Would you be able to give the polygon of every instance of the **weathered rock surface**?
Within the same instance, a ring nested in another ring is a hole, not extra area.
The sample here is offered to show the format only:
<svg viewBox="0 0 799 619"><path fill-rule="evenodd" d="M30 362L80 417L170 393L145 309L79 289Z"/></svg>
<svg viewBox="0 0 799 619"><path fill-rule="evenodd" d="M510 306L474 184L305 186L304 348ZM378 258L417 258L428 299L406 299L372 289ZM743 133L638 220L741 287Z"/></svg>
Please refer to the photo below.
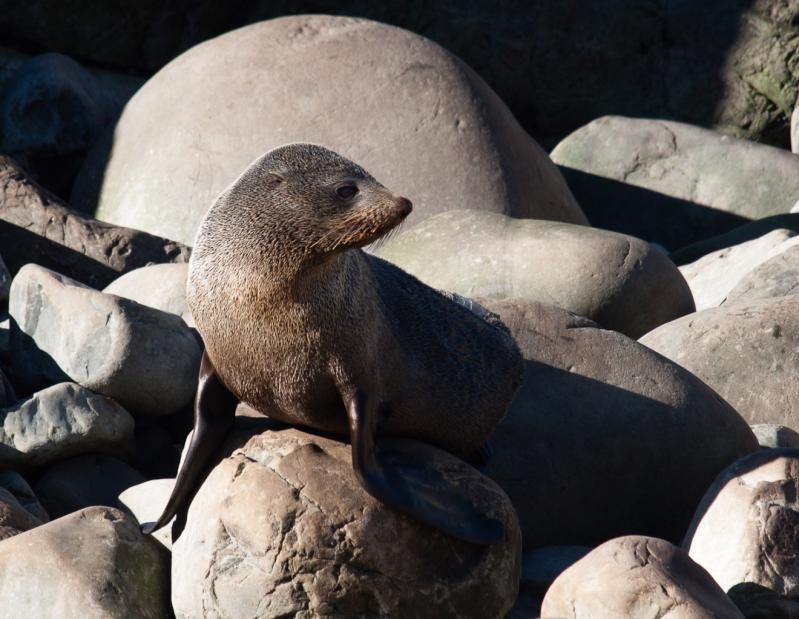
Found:
<svg viewBox="0 0 799 619"><path fill-rule="evenodd" d="M375 22L353 18L304 15L261 22L198 45L163 68L128 103L114 131L92 150L76 182L72 200L74 207L95 213L101 219L192 243L200 220L216 196L264 151L289 142L319 142L360 164L381 182L416 205L410 220L421 221L432 214L456 208L473 208L517 216L588 223L564 181L544 151L520 127L508 109L479 76L446 50L413 33ZM309 88L328 93L323 97L308 97Z"/></svg>
<svg viewBox="0 0 799 619"><path fill-rule="evenodd" d="M13 275L26 263L35 262L92 286L103 287L123 273L152 263L173 262L188 262L190 249L179 243L150 235L140 231L104 223L70 209L56 197L33 182L20 167L9 158L0 155L0 247L9 270Z"/></svg>
<svg viewBox="0 0 799 619"><path fill-rule="evenodd" d="M154 522L158 519L170 496L175 483L175 479L153 479L127 488L119 496L119 501L136 519L139 523ZM151 535L152 537L170 551L172 547L172 536L171 531L174 520Z"/></svg>
<svg viewBox="0 0 799 619"><path fill-rule="evenodd" d="M49 520L48 515L41 506L28 485L19 474L12 472L0 473L0 541L41 525Z"/></svg>
<svg viewBox="0 0 799 619"><path fill-rule="evenodd" d="M365 493L352 472L350 445L290 429L280 431L248 432L233 443L241 446L214 468L189 507L186 528L173 546L172 573L172 601L177 617L223 616L256 618L285 616L398 617L503 617L514 603L518 586L521 542L513 506L495 484L458 459L428 445L406 441L424 461L472 496L486 513L505 522L505 537L490 547L480 547L452 539L385 506Z"/></svg>
<svg viewBox="0 0 799 619"><path fill-rule="evenodd" d="M724 232L753 219L788 212L799 197L799 157L781 149L734 138L701 128L677 122L609 116L593 121L565 138L552 152L552 159L560 165L566 179L593 225L633 235L675 249L703 238Z"/></svg>
<svg viewBox="0 0 799 619"><path fill-rule="evenodd" d="M632 530L679 541L692 517L696 505L717 474L736 459L759 448L755 438L742 418L709 388L685 370L620 333L601 329L594 323L549 305L517 300L495 301L480 299L487 308L499 314L515 338L525 358L525 379L506 416L490 440L494 453L484 471L507 492L517 510L526 549L559 544L596 544ZM653 489L653 481L669 492Z"/></svg>
<svg viewBox="0 0 799 619"><path fill-rule="evenodd" d="M653 617L667 617L675 619L743 619L743 615L704 569L693 561L684 550L664 540L642 536L628 536L611 540L602 545L561 574L546 594L542 608L542 616L569 619L607 619L611 617L624 617L628 619L649 619Z"/></svg>
<svg viewBox="0 0 799 619"><path fill-rule="evenodd" d="M2 616L7 617L57 617L61 619L127 619L133 617L160 619L170 616L168 593L168 555L153 542L142 537L134 520L119 511L102 506L83 510L3 541L0 545L0 597L3 601Z"/></svg>
<svg viewBox="0 0 799 619"><path fill-rule="evenodd" d="M13 281L9 309L13 321L11 334L15 379L32 389L65 380L73 381L91 390L113 398L132 413L163 415L173 413L193 400L202 348L191 330L179 317L95 290L40 266L31 264L22 268Z"/></svg>
<svg viewBox="0 0 799 619"><path fill-rule="evenodd" d="M750 426L761 447L772 448L799 448L799 433L788 427L772 424L754 424Z"/></svg>
<svg viewBox="0 0 799 619"><path fill-rule="evenodd" d="M122 275L105 288L103 292L119 296L133 300L143 305L178 315L185 321L187 325L193 327L194 322L186 300L186 286L188 271L188 263L173 263L153 265L139 268Z"/></svg>
<svg viewBox="0 0 799 619"><path fill-rule="evenodd" d="M796 412L799 406L799 369L795 361L795 352L799 347L799 295L731 303L685 316L660 327L642 337L640 342L689 370L717 392L750 423L769 423L799 428L799 419Z"/></svg>
<svg viewBox="0 0 799 619"><path fill-rule="evenodd" d="M778 229L787 229L799 234L799 213L785 213L759 219L740 226L721 234L701 240L671 252L670 256L676 264L683 265L693 262L712 252L744 243L758 238Z"/></svg>
<svg viewBox="0 0 799 619"><path fill-rule="evenodd" d="M690 264L680 267L680 271L689 285L696 305L696 309L700 310L721 305L742 278L755 268L770 258L773 251L777 250L786 241L797 235L794 231L786 229L778 229L756 239L715 251Z"/></svg>
<svg viewBox="0 0 799 619"><path fill-rule="evenodd" d="M727 594L747 619L799 619L799 600L789 598L778 594L764 587L751 583L743 583L732 588Z"/></svg>
<svg viewBox="0 0 799 619"><path fill-rule="evenodd" d="M762 586L778 594L796 598L799 594L799 492L799 449L774 449L760 451L738 461L725 470L707 491L686 534L683 546L694 560L705 568L725 591L743 583L751 583Z"/></svg>
<svg viewBox="0 0 799 619"><path fill-rule="evenodd" d="M10 407L0 409L0 468L43 465L58 459L83 453L106 452L121 454L132 451L133 443L134 420L127 411L113 400L72 383L60 383L36 393Z"/></svg>
<svg viewBox="0 0 799 619"><path fill-rule="evenodd" d="M404 230L380 246L375 253L414 275L431 286L471 297L518 298L551 303L597 321L605 327L636 337L665 322L695 310L690 290L676 267L663 253L641 240L607 231L556 222L514 219L499 214L474 211L453 211L435 216L410 229Z"/></svg>
<svg viewBox="0 0 799 619"><path fill-rule="evenodd" d="M775 298L799 294L799 246L795 243L785 243L771 252L768 259L757 266L738 281L735 286L728 294L726 303L748 302L759 299Z"/></svg>
<svg viewBox="0 0 799 619"><path fill-rule="evenodd" d="M35 485L36 494L50 515L56 518L90 506L101 505L124 509L117 497L128 488L144 482L144 477L137 471L123 462L110 456L80 456L57 462L48 469Z"/></svg>

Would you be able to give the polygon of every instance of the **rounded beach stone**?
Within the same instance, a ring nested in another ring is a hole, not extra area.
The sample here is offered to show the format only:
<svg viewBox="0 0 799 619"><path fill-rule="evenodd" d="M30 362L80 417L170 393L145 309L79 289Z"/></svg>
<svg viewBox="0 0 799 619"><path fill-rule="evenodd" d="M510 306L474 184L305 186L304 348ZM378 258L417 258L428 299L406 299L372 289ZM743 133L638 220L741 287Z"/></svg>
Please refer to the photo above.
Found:
<svg viewBox="0 0 799 619"><path fill-rule="evenodd" d="M735 138L706 129L678 122L649 119L606 116L593 121L565 138L551 153L593 225L633 235L675 249L744 224L748 220L788 212L799 195L799 158L782 149Z"/></svg>
<svg viewBox="0 0 799 619"><path fill-rule="evenodd" d="M175 483L175 478L168 479L154 479L126 488L118 497L120 504L134 516L140 524L148 522L155 522L160 515L170 496ZM172 547L172 536L171 532L173 519L169 524L153 533L152 537L170 551Z"/></svg>
<svg viewBox="0 0 799 619"><path fill-rule="evenodd" d="M686 534L683 546L694 560L705 568L725 591L746 583L759 585L779 595L799 598L799 449L771 449L757 452L736 462L724 471L707 491Z"/></svg>
<svg viewBox="0 0 799 619"><path fill-rule="evenodd" d="M134 421L129 413L112 399L92 392L74 383L59 383L18 402L10 407L0 409L0 468L37 466L70 456L85 453L106 452L118 455L133 452Z"/></svg>
<svg viewBox="0 0 799 619"><path fill-rule="evenodd" d="M608 541L563 572L555 581L546 594L542 607L542 616L566 619L607 619L611 617L623 617L627 619L650 619L654 617L667 617L671 619L745 619L742 614L703 568L692 560L684 550L664 540L642 536L627 536Z"/></svg>
<svg viewBox="0 0 799 619"><path fill-rule="evenodd" d="M100 292L42 267L32 264L22 268L13 280L9 308L13 320L11 332L14 378L30 390L65 380L71 380L91 390L113 398L132 413L164 415L173 413L192 401L195 393L202 348L191 329L179 317L112 295Z"/></svg>
<svg viewBox="0 0 799 619"><path fill-rule="evenodd" d="M740 413L748 423L769 423L799 428L799 367L796 363L796 352L799 348L799 294L771 299L742 300L688 315L661 326L640 339L641 343L684 367L716 391Z"/></svg>
<svg viewBox="0 0 799 619"><path fill-rule="evenodd" d="M472 297L528 299L553 304L594 320L606 327L636 338L658 325L695 310L690 290L677 268L663 253L641 239L597 229L558 222L516 219L494 213L458 210L434 216L410 229L405 229L378 247L376 254L394 263L433 287Z"/></svg>
<svg viewBox="0 0 799 619"><path fill-rule="evenodd" d="M57 617L61 619L127 619L133 617L144 619L160 619L170 616L168 593L169 588L168 555L151 540L142 537L134 519L117 510L106 507L92 507L27 531L0 543L0 597L3 601L2 614L8 617Z"/></svg>
<svg viewBox="0 0 799 619"><path fill-rule="evenodd" d="M382 183L415 203L411 221L454 208L475 208L518 216L586 223L585 218L556 167L483 80L459 59L429 40L405 30L362 19L303 14L256 23L202 43L172 61L145 84L129 102L113 132L100 141L89 156L75 184L71 203L81 210L94 210L99 219L140 229L191 244L200 220L212 202L254 159L270 149L293 141L323 144L360 164Z"/></svg>
<svg viewBox="0 0 799 619"><path fill-rule="evenodd" d="M505 523L505 536L488 548L458 541L395 511L369 496L357 481L351 466L350 445L291 429L239 434L234 443L241 446L212 470L188 510L186 527L173 546L172 571L172 599L177 617L213 616L262 618L284 616L452 617L501 618L512 608L518 590L521 541L514 509L499 487L468 465L433 446L403 440L425 461L467 492L486 514Z"/></svg>
<svg viewBox="0 0 799 619"><path fill-rule="evenodd" d="M601 329L596 324L561 309L535 302L517 300L495 301L479 299L490 310L497 313L513 334L525 358L525 378L506 416L489 441L493 455L483 471L507 492L519 515L525 549L558 544L596 544L633 530L679 542L691 519L698 501L721 470L742 456L759 449L754 436L744 420L711 389L682 368L620 333Z"/></svg>
<svg viewBox="0 0 799 619"><path fill-rule="evenodd" d="M136 269L122 275L106 287L103 292L133 300L140 304L180 316L188 326L194 327L194 322L186 300L186 286L188 271L188 263L169 263L146 266Z"/></svg>
<svg viewBox="0 0 799 619"><path fill-rule="evenodd" d="M799 433L788 427L772 424L754 424L750 426L761 447L770 448L799 448Z"/></svg>

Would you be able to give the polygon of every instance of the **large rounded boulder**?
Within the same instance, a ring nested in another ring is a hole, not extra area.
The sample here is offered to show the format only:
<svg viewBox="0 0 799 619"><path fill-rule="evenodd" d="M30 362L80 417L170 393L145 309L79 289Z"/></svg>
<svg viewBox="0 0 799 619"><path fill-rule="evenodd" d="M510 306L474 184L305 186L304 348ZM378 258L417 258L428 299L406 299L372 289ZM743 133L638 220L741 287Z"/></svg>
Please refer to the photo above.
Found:
<svg viewBox="0 0 799 619"><path fill-rule="evenodd" d="M511 331L525 358L525 378L506 416L490 439L493 455L484 471L507 492L519 514L525 549L554 544L593 544L633 532L656 536L677 542L681 539L705 490L727 465L759 448L755 437L743 419L711 389L682 368L618 332L600 329L596 324L561 309L539 303L516 300L480 302L499 315Z"/></svg>
<svg viewBox="0 0 799 619"><path fill-rule="evenodd" d="M494 213L458 210L436 215L410 229L402 231L378 247L376 253L411 273L430 286L470 297L517 298L554 304L596 321L606 327L637 337L666 322L695 310L690 288L677 268L661 251L640 239L608 231L559 222L517 219Z"/></svg>
<svg viewBox="0 0 799 619"><path fill-rule="evenodd" d="M359 163L386 186L414 201L414 220L454 208L476 208L519 216L587 223L558 170L484 81L459 59L431 41L407 31L368 20L327 16L293 16L257 23L198 45L168 64L141 89L127 105L113 134L100 141L82 169L72 196L77 208L94 209L101 220L128 225L191 244L199 221L215 197L264 151L289 142L321 143Z"/></svg>
<svg viewBox="0 0 799 619"><path fill-rule="evenodd" d="M640 339L641 343L679 364L697 376L720 394L750 423L772 423L799 430L799 367L796 362L796 352L799 348L799 294L782 297L750 300L746 298L685 316L657 328Z"/></svg>
<svg viewBox="0 0 799 619"><path fill-rule="evenodd" d="M185 528L173 546L172 573L173 606L178 617L222 616L260 618L289 616L502 618L515 602L520 573L521 543L516 515L508 499L495 484L462 461L428 445L404 441L422 461L470 495L484 513L505 523L505 535L487 548L456 540L393 510L369 496L358 483L352 469L350 445L292 429L274 430L259 428L234 434L231 446L240 446L212 470L188 510Z"/></svg>

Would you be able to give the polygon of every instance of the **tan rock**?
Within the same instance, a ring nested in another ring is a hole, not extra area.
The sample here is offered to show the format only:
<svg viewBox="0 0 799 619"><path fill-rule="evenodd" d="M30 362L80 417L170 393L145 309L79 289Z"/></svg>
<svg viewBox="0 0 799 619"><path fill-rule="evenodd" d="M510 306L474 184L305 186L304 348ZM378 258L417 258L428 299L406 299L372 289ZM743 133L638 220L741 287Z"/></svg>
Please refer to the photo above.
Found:
<svg viewBox="0 0 799 619"><path fill-rule="evenodd" d="M695 310L689 288L676 267L663 253L640 239L603 230L557 222L512 218L496 213L457 210L436 215L412 228L403 230L378 247L376 253L414 275L432 287L455 292L468 297L510 298L527 299L556 305L596 321L605 327L636 337L663 323Z"/></svg>
<svg viewBox="0 0 799 619"><path fill-rule="evenodd" d="M129 102L113 132L89 156L75 184L72 201L77 208L94 211L99 219L156 233L192 244L198 223L215 197L258 156L270 149L291 142L317 142L357 162L388 187L413 201L415 208L409 219L418 222L432 214L456 208L474 208L513 215L582 223L587 221L555 166L483 80L455 56L425 38L405 30L362 19L301 14L257 23L204 42L176 58L146 83Z"/></svg>
<svg viewBox="0 0 799 619"><path fill-rule="evenodd" d="M219 616L260 618L286 616L299 617L455 617L488 619L504 617L513 604L518 590L521 540L513 507L498 487L465 463L431 446L407 441L401 442L473 497L486 514L505 522L505 538L488 548L457 541L397 512L367 495L357 481L351 468L350 445L290 429L239 434L231 444L241 446L214 468L188 510L186 528L174 544L172 566L173 605L178 618Z"/></svg>
<svg viewBox="0 0 799 619"><path fill-rule="evenodd" d="M655 617L675 619L743 619L743 615L704 569L691 560L686 552L664 540L641 536L627 536L608 541L569 568L557 578L546 594L542 607L542 616L569 619L607 619L611 618L648 619Z"/></svg>
<svg viewBox="0 0 799 619"><path fill-rule="evenodd" d="M707 570L725 591L743 583L760 585L780 595L799 597L799 465L799 449L772 449L758 452L740 460L726 469L708 490L697 508L696 514L687 532L683 545L693 559Z"/></svg>
<svg viewBox="0 0 799 619"><path fill-rule="evenodd" d="M799 295L730 303L685 316L661 326L640 339L641 343L687 369L716 391L740 413L749 424L768 423L799 428L799 367L796 363L796 352L799 348Z"/></svg>
<svg viewBox="0 0 799 619"><path fill-rule="evenodd" d="M142 537L134 520L121 512L107 507L95 507L80 511L0 542L0 617L57 617L61 619L127 619L134 617L145 619L162 619L169 616L168 587L168 555L151 540Z"/></svg>
<svg viewBox="0 0 799 619"><path fill-rule="evenodd" d="M746 422L714 392L684 369L619 333L601 329L596 324L553 306L520 300L480 301L499 315L511 331L525 358L525 377L507 415L489 440L493 453L484 472L505 490L518 511L526 550L553 544L597 544L633 530L679 542L705 489L726 466L759 447ZM654 491L653 481L670 491Z"/></svg>

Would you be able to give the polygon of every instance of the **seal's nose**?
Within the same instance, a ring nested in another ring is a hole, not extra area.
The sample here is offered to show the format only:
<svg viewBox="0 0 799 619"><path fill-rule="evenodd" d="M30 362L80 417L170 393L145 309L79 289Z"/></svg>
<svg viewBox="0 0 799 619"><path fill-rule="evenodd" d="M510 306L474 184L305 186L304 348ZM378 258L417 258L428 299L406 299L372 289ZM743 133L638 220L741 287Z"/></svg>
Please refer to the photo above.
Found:
<svg viewBox="0 0 799 619"><path fill-rule="evenodd" d="M397 197L397 204L400 209L403 218L408 216L411 212L413 208L411 201L403 197Z"/></svg>

